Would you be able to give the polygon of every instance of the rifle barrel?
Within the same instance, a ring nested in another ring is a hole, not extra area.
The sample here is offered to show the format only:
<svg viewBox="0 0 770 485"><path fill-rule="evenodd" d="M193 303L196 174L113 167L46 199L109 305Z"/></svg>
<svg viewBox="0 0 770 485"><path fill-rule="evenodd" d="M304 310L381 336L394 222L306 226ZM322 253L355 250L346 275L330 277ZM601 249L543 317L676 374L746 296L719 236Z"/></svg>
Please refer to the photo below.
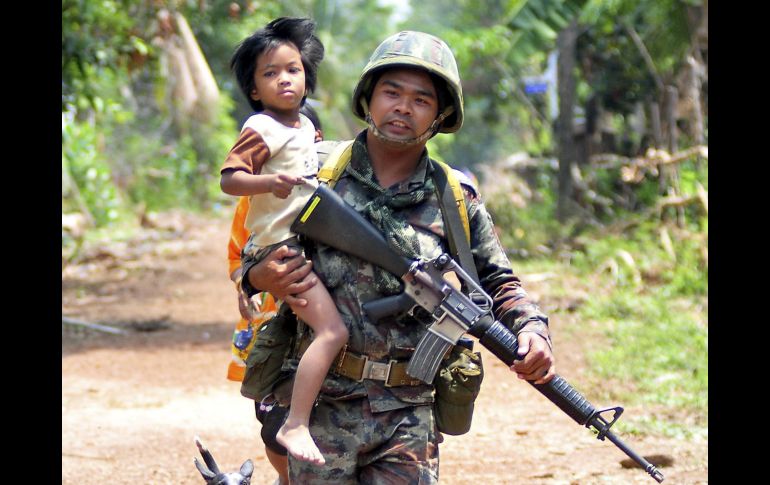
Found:
<svg viewBox="0 0 770 485"><path fill-rule="evenodd" d="M611 432L607 430L605 436L628 456L638 463L644 470L647 473L655 479L659 484L664 480L664 476L656 467L641 456L636 453L621 440Z"/></svg>
<svg viewBox="0 0 770 485"><path fill-rule="evenodd" d="M663 474L653 465L636 453L622 441L609 431L610 424L604 422L594 406L579 392L572 387L561 375L557 375L546 384L535 384L531 381L527 381L535 388L580 425L592 426L599 432L598 439L602 440L605 436L622 451L636 462L659 483L663 481ZM478 337L481 344L509 366L518 358L518 341L515 335L499 321L490 318L481 320L469 330L471 334Z"/></svg>

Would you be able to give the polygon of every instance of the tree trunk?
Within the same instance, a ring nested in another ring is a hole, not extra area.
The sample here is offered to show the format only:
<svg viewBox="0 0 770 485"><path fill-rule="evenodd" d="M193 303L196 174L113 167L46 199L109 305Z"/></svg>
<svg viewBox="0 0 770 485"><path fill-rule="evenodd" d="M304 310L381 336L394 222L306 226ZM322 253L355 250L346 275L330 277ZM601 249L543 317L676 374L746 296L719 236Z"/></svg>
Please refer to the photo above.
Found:
<svg viewBox="0 0 770 485"><path fill-rule="evenodd" d="M665 91L666 97L666 117L668 128L668 151L672 154L678 152L678 130L677 126L679 97L678 89L674 86L667 86ZM677 197L681 194L678 165L661 167L663 178L669 183L667 195ZM681 227L685 225L684 214L684 208L680 206L676 208L677 224Z"/></svg>
<svg viewBox="0 0 770 485"><path fill-rule="evenodd" d="M677 88L674 86L666 86L666 115L668 134L667 140L669 153L674 153L678 151L678 130L677 125L679 96Z"/></svg>
<svg viewBox="0 0 770 485"><path fill-rule="evenodd" d="M650 104L650 118L653 140L654 147L658 149L662 148L663 144L663 139L661 125L661 120L660 107L658 101L652 101Z"/></svg>
<svg viewBox="0 0 770 485"><path fill-rule="evenodd" d="M701 62L697 60L694 55L688 54L686 58L686 67L684 68L680 87L683 95L680 103L685 109L684 115L688 118L688 122L689 133L692 138L693 145L702 145L704 142L704 121L702 105L701 87L705 77L705 69Z"/></svg>
<svg viewBox="0 0 770 485"><path fill-rule="evenodd" d="M557 219L563 222L571 215L573 190L572 181L572 165L575 159L575 153L573 115L574 110L576 81L574 73L576 59L577 21L573 20L559 35L557 39L557 48L559 53L557 69L557 77L559 101L559 115L557 125L557 133L559 162L558 185Z"/></svg>
<svg viewBox="0 0 770 485"><path fill-rule="evenodd" d="M205 57L188 23L181 13L176 12L175 17L178 33L197 96L194 108L190 115L204 123L212 123L217 115L219 92L216 81Z"/></svg>

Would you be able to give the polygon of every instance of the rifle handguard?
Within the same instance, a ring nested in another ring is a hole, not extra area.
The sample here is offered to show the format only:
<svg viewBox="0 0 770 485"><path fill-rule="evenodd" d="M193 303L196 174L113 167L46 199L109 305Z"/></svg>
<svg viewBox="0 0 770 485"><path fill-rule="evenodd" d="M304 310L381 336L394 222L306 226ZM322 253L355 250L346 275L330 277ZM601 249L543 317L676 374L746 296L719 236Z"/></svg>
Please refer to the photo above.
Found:
<svg viewBox="0 0 770 485"><path fill-rule="evenodd" d="M393 251L388 245L382 234L351 206L343 201L340 196L323 184L320 184L289 228L292 232L306 236L311 239L375 264L400 277L407 273L411 262Z"/></svg>

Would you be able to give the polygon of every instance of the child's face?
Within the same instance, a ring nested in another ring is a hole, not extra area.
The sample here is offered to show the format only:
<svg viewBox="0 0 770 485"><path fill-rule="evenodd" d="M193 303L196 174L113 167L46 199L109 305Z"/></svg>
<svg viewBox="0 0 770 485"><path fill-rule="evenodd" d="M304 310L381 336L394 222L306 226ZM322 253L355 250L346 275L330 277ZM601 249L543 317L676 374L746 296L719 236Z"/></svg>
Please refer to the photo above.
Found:
<svg viewBox="0 0 770 485"><path fill-rule="evenodd" d="M305 75L299 51L292 43L286 43L263 53L258 57L254 78L255 86L251 93L251 99L261 101L266 111L271 111L279 113L298 112L302 98L305 96Z"/></svg>

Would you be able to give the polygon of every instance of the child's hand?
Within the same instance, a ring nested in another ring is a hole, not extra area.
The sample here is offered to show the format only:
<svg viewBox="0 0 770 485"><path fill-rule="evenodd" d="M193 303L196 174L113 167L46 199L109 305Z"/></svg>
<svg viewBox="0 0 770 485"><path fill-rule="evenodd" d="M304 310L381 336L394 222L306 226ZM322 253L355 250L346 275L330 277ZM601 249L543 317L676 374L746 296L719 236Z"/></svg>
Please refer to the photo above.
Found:
<svg viewBox="0 0 770 485"><path fill-rule="evenodd" d="M286 174L274 174L270 186L270 190L272 194L279 198L284 199L289 196L294 186L298 185L302 185L306 182L300 177Z"/></svg>
<svg viewBox="0 0 770 485"><path fill-rule="evenodd" d="M243 292L239 290L238 293L238 303L240 315L245 319L251 321L253 317L250 307L249 303L250 303L248 298Z"/></svg>

